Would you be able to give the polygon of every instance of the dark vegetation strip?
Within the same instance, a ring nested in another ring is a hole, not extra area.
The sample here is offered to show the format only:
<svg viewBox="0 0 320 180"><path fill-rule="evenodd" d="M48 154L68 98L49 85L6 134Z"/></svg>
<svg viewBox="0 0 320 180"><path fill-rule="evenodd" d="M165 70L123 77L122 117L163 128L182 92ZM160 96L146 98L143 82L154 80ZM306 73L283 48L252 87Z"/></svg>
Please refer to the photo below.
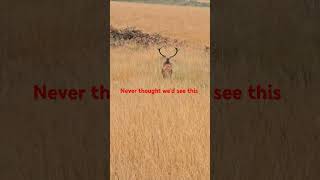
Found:
<svg viewBox="0 0 320 180"><path fill-rule="evenodd" d="M133 43L147 47L150 46L154 45L175 44L184 43L182 42L178 42L178 40L174 39L170 39L167 37L162 36L159 34L150 34L140 31L142 30L137 29L134 27L129 27L121 29L117 29L112 26L110 28L110 46L112 47L121 46L127 43Z"/></svg>
<svg viewBox="0 0 320 180"><path fill-rule="evenodd" d="M186 45L186 41L180 41L176 39L172 39L161 35L156 33L151 34L147 33L144 32L134 27L130 27L119 29L114 28L111 24L110 29L110 47L119 47L123 46L127 44L135 44L139 46L140 47L149 48L147 47L158 46L166 46L170 45L174 46L179 47ZM210 47L208 46L204 46L203 49L206 53L210 53ZM212 53L216 53L215 46L214 49Z"/></svg>

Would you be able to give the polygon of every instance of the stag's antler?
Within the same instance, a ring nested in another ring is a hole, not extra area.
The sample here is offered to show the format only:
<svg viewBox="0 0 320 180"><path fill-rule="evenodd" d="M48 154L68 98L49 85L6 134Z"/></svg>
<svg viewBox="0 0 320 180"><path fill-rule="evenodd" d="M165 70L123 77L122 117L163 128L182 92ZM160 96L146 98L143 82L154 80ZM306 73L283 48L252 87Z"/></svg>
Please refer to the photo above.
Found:
<svg viewBox="0 0 320 180"><path fill-rule="evenodd" d="M176 52L174 52L176 53L168 58L169 59L170 59L175 56L178 52L178 48L175 47Z"/></svg>
<svg viewBox="0 0 320 180"><path fill-rule="evenodd" d="M164 47L162 47L158 49L160 54L165 58L170 59L175 56L178 52L179 51L178 48L175 47L176 52L175 53L175 54L167 58L166 56L161 53L161 49Z"/></svg>
<svg viewBox="0 0 320 180"><path fill-rule="evenodd" d="M166 56L161 53L161 49L164 47L162 47L158 49L160 54L165 58L168 58Z"/></svg>

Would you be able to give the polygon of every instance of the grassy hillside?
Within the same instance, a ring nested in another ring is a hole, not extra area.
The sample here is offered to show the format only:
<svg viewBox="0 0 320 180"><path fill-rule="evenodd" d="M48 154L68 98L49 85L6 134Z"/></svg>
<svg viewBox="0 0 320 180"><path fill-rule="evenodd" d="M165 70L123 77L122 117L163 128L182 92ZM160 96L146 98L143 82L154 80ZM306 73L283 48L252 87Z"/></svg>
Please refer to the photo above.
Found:
<svg viewBox="0 0 320 180"><path fill-rule="evenodd" d="M198 0L131 0L133 1L127 0L111 0L114 1L131 2L145 3L162 4L178 5L187 6L191 6L206 7L210 7L210 4L209 0L205 1L205 0L196 1Z"/></svg>
<svg viewBox="0 0 320 180"><path fill-rule="evenodd" d="M116 2L111 2L111 25L117 28L135 27L147 33L158 33L164 36L169 37L173 39L177 39L181 41L185 41L189 43L189 45L194 45L197 47L206 46L210 46L210 9L208 8L191 7L179 6L169 6L165 5L151 4Z"/></svg>
<svg viewBox="0 0 320 180"><path fill-rule="evenodd" d="M160 5L152 4L127 3L111 2L111 24L114 28L111 33L111 89L112 95L111 106L111 179L135 179L144 180L155 179L164 180L209 179L209 146L210 142L209 131L209 105L210 101L209 78L209 53L203 49L209 45L209 8L204 8ZM142 88L147 89L198 88L199 94L120 94L120 88L135 89ZM167 48L163 49L163 53L171 55L173 47L179 47L179 52L173 59L173 76L171 80L162 79L161 68L164 60L158 52L157 48L167 44ZM175 38L178 42L170 43ZM136 30L126 27L136 27Z"/></svg>

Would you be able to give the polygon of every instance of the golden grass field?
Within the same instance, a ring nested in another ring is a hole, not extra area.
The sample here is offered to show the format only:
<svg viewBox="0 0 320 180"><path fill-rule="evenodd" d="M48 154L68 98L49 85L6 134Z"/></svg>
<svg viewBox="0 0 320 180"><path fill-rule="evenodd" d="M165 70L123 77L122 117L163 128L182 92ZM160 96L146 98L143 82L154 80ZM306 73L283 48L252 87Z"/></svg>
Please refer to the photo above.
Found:
<svg viewBox="0 0 320 180"><path fill-rule="evenodd" d="M209 3L211 1L209 0L197 0L197 2Z"/></svg>
<svg viewBox="0 0 320 180"><path fill-rule="evenodd" d="M111 2L110 8L111 14L111 23L114 27L119 28L130 26L134 26L146 32L153 33L159 33L162 35L171 37L176 39L188 41L188 42L199 45L205 45L209 46L210 42L210 8L196 7L184 6L164 5L148 4L136 3Z"/></svg>
<svg viewBox="0 0 320 180"><path fill-rule="evenodd" d="M189 45L197 46L200 48L181 47L179 52L174 59L174 72L171 80L163 80L161 73L161 67L163 60L159 54L156 47L144 48L123 46L111 49L111 99L110 103L111 111L111 179L118 180L179 180L190 179L194 180L209 179L210 133L209 123L210 106L209 83L210 78L209 53L203 52L203 47L209 44L209 8L184 7L163 5L126 3L111 2L111 24L117 28L134 26L148 33L157 33L181 40L186 40ZM174 89L197 88L199 94L120 94L120 88L133 89L159 89ZM170 48L163 52L171 53Z"/></svg>

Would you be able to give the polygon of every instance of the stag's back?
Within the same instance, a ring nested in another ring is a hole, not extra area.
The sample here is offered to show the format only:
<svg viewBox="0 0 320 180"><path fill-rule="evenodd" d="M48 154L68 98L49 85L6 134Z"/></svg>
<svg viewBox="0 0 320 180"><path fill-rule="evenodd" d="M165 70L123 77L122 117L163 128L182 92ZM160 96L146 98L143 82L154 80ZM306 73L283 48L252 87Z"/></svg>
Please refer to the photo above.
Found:
<svg viewBox="0 0 320 180"><path fill-rule="evenodd" d="M162 72L163 78L170 78L172 74L172 64L169 62L165 62L163 65Z"/></svg>

